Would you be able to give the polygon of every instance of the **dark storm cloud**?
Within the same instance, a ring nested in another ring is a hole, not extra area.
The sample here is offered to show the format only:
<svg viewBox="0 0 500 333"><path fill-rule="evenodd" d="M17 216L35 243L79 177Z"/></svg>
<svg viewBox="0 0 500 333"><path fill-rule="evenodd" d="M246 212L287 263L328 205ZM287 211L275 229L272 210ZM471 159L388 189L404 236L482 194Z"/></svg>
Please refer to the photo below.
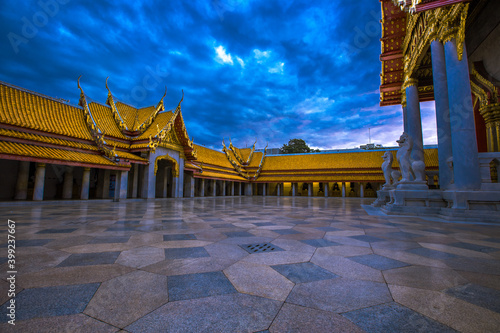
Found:
<svg viewBox="0 0 500 333"><path fill-rule="evenodd" d="M116 98L139 107L156 104L168 85L168 92L165 103L168 108L175 108L184 89L183 112L189 134L200 144L220 148L221 139L231 137L234 144L240 146L251 145L256 138L261 148L269 141L270 146L278 147L295 137L303 138L312 146L326 149L357 146L368 142L368 127L372 128L372 138L376 143L392 144L402 130L400 107L379 108L380 5L378 1L362 0L350 5L344 1L255 1L223 0L199 1L136 1L132 3L112 1L45 0L26 2L10 1L2 5L0 16L1 47L0 80L77 103L79 95L75 80L82 74L82 87L90 98L102 102L106 101L105 78L110 75L109 85ZM432 119L432 112L430 108L423 118ZM431 131L423 135L436 136Z"/></svg>

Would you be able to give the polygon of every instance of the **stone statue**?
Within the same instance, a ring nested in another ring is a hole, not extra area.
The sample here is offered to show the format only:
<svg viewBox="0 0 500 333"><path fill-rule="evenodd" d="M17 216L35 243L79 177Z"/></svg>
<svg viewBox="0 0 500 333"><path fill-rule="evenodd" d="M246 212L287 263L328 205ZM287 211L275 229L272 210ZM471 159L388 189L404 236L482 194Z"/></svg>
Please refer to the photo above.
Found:
<svg viewBox="0 0 500 333"><path fill-rule="evenodd" d="M400 136L400 139L396 141L400 147L397 152L396 156L399 164L402 176L401 182L410 182L412 177L412 172L411 168L410 155L412 147L412 141L406 132L402 132L404 133Z"/></svg>
<svg viewBox="0 0 500 333"><path fill-rule="evenodd" d="M382 157L384 161L382 164L382 169L384 176L385 180L385 184L382 185L384 189L392 187L393 183L391 180L392 169L393 157L392 153L390 151L386 151Z"/></svg>
<svg viewBox="0 0 500 333"><path fill-rule="evenodd" d="M413 160L410 158L413 147L413 142L411 137L404 131L399 140L395 141L399 144L399 149L397 153L397 157L400 168L402 174L402 178L401 183L407 182L411 182L412 176L415 182L425 183L425 165L424 161L418 160Z"/></svg>
<svg viewBox="0 0 500 333"><path fill-rule="evenodd" d="M391 174L392 179L393 181L392 185L395 186L398 184L398 181L401 176L401 172L400 172L397 170L393 170Z"/></svg>

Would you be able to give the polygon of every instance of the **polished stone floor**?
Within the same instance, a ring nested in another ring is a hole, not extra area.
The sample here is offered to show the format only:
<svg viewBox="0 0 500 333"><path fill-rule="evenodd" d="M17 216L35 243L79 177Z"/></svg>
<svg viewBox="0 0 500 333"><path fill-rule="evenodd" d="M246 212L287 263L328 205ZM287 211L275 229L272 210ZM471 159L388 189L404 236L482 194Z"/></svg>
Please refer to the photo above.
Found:
<svg viewBox="0 0 500 333"><path fill-rule="evenodd" d="M7 322L7 218L16 221L17 261L16 332L117 332L313 332L500 332L500 224L447 223L411 217L390 217L364 205L374 200L354 198L228 197L213 198L140 200L116 202L104 201L0 204L0 211L5 221L0 228L0 271L0 332L14 331Z"/></svg>

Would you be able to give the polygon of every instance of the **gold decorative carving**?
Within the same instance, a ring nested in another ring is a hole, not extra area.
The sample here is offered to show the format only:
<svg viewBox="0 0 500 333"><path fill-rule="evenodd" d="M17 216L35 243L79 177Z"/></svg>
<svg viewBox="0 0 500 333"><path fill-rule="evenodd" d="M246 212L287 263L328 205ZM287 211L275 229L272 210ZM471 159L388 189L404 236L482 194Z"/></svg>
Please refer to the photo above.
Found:
<svg viewBox="0 0 500 333"><path fill-rule="evenodd" d="M255 180L259 177L260 173L261 173L265 158L267 151L268 144L267 144L264 150L259 166L257 171L254 176L254 180Z"/></svg>
<svg viewBox="0 0 500 333"><path fill-rule="evenodd" d="M463 54L463 45L465 37L465 26L469 5L468 3L460 3L452 5L438 8L419 13L415 13L410 10L410 14L407 20L407 24L406 35L402 47L404 58L404 85L402 89L402 95L401 100L403 107L406 103L406 97L403 90L408 86L411 79L416 73L421 62L424 57L423 55L427 50L432 40L439 40L444 43L454 39L456 40L457 53L459 60L462 60ZM397 2L404 10L408 10L418 4L419 0L412 0L412 5L410 8L405 1L401 1Z"/></svg>
<svg viewBox="0 0 500 333"><path fill-rule="evenodd" d="M223 147L223 149L222 149L226 156L226 157L231 164L238 173L241 176L246 179L250 179L249 178L248 174L244 171L243 170L239 164L233 159L229 153L223 139L222 143Z"/></svg>
<svg viewBox="0 0 500 333"><path fill-rule="evenodd" d="M98 127L96 122L93 117L87 102L85 94L79 82L82 76L81 74L77 81L77 85L81 92L80 95L79 105L83 107L84 113L85 122L90 133L99 150L103 153L105 157L114 162L116 162L116 155L107 147L104 139L104 135Z"/></svg>
<svg viewBox="0 0 500 333"><path fill-rule="evenodd" d="M167 154L168 155L164 155L158 156L155 160L154 171L154 175L158 174L157 173L158 167L158 162L161 160L166 160L172 163L172 173L173 177L179 177L179 167L177 161L172 157Z"/></svg>
<svg viewBox="0 0 500 333"><path fill-rule="evenodd" d="M111 107L113 117L117 125L120 129L121 131L128 130L128 129L125 123L116 107L115 103L114 102L113 96L109 88L107 83L109 78L109 75L106 79L106 88L108 91L108 95L106 103Z"/></svg>
<svg viewBox="0 0 500 333"><path fill-rule="evenodd" d="M253 145L250 153L246 162L247 165L251 163L250 162L253 156L255 149L255 147L257 140L256 140Z"/></svg>
<svg viewBox="0 0 500 333"><path fill-rule="evenodd" d="M165 86L165 91L160 101L155 108L155 110L138 128L139 133L144 133L154 121L159 112L164 110L164 107L163 100L166 95L167 91L167 89Z"/></svg>

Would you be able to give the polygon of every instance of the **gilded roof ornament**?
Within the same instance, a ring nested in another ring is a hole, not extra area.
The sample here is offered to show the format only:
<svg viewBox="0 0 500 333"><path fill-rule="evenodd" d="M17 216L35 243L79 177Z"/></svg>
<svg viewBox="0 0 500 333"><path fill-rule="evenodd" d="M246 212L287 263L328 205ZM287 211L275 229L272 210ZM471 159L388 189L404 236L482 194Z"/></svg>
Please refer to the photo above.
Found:
<svg viewBox="0 0 500 333"><path fill-rule="evenodd" d="M165 91L160 101L156 106L154 112L139 126L137 130L142 134L143 133L149 128L156 118L159 112L164 111L164 105L163 100L166 95L167 91L167 87L165 87ZM136 115L136 124L138 124L138 112Z"/></svg>
<svg viewBox="0 0 500 333"><path fill-rule="evenodd" d="M237 162L233 159L229 153L224 141L224 138L222 141L223 149L221 150L225 153L226 157L230 163L238 173L241 176L246 179L249 179L248 173L245 172Z"/></svg>
<svg viewBox="0 0 500 333"><path fill-rule="evenodd" d="M103 134L99 128L91 112L86 99L86 96L80 84L80 79L82 76L81 74L77 81L77 85L81 92L80 96L79 105L83 107L84 112L85 122L91 134L94 141L99 149L104 155L107 158L116 163L116 156L106 145Z"/></svg>
<svg viewBox="0 0 500 333"><path fill-rule="evenodd" d="M233 153L237 161L242 165L246 164L245 163L238 149L232 145L232 142L230 137L230 143L229 148Z"/></svg>
<svg viewBox="0 0 500 333"><path fill-rule="evenodd" d="M121 131L125 130L129 130L128 129L124 121L116 107L113 96L108 86L108 81L109 77L108 75L105 82L106 88L108 91L108 95L106 103L107 104L111 107L113 117L117 125L120 129Z"/></svg>
<svg viewBox="0 0 500 333"><path fill-rule="evenodd" d="M259 165L258 169L255 174L254 176L254 180L256 180L259 176L262 170L264 163L265 157L267 153L268 142L266 146L264 149L264 151Z"/></svg>
<svg viewBox="0 0 500 333"><path fill-rule="evenodd" d="M255 147L257 140L256 140L253 145L250 153L246 162L247 165L250 164L252 158L255 150ZM267 146L266 147L267 149Z"/></svg>

